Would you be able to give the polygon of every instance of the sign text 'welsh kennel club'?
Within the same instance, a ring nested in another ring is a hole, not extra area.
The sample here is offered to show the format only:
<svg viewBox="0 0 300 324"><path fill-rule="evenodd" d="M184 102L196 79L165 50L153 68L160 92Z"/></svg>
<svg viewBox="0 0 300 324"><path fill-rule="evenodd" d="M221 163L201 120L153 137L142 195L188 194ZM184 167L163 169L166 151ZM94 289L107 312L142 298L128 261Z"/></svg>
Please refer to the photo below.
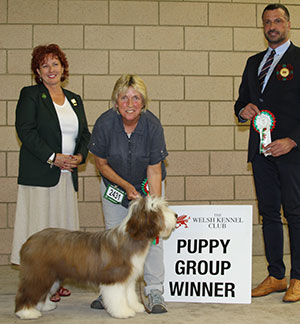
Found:
<svg viewBox="0 0 300 324"><path fill-rule="evenodd" d="M175 302L200 302L223 303L251 303L251 270L252 248L252 206L239 205L229 206L220 205L200 206L193 205L191 206L174 206L170 207L178 214L178 219L176 229L168 240L164 242L165 281L164 288L164 296L166 301Z"/></svg>

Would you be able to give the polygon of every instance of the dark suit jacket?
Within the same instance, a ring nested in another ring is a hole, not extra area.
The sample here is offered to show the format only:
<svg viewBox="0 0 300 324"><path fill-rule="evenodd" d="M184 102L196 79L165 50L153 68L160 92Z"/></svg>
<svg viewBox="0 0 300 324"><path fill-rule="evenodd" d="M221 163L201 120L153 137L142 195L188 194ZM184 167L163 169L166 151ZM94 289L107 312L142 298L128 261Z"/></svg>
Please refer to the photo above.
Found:
<svg viewBox="0 0 300 324"><path fill-rule="evenodd" d="M52 169L46 160L54 153L62 153L62 135L57 114L49 93L47 89L42 83L38 85L24 87L21 91L16 110L16 120L15 125L19 138L22 143L20 151L19 162L19 170L18 183L24 185L48 187L55 186L59 181L61 170L53 165ZM83 105L82 101L80 96L67 90L63 89L64 94L70 103L78 119L79 126L74 155L75 154L81 153L83 157L83 163L88 153L87 147L90 137ZM77 167L72 174L74 187L77 192L78 189L78 178Z"/></svg>
<svg viewBox="0 0 300 324"><path fill-rule="evenodd" d="M243 75L239 91L239 97L235 104L235 113L238 117L239 111L249 103L253 103L261 110L269 110L274 114L276 121L275 129L271 133L272 141L282 138L288 137L292 139L297 143L297 147L293 149L287 154L286 154L275 159L296 163L300 163L300 153L299 149L300 145L300 48L291 44L273 71L263 93L260 92L258 80L258 67L264 56L266 51L256 54L248 59ZM259 151L259 135L254 129L252 123L250 127L248 161L252 161L254 157ZM291 80L284 80L276 70L280 70L284 64L290 64L289 68Z"/></svg>

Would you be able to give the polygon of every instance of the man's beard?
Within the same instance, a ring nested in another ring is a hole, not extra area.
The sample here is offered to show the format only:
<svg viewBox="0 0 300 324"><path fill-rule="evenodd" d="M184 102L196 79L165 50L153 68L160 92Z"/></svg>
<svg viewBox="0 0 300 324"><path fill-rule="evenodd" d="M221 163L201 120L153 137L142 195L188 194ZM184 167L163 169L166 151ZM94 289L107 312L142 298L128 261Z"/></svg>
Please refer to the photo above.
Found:
<svg viewBox="0 0 300 324"><path fill-rule="evenodd" d="M286 35L284 34L282 34L278 33L278 38L274 38L270 37L267 33L265 33L265 37L270 44L276 44L281 43L286 39ZM270 30L269 32L271 32ZM273 30L272 32L274 32Z"/></svg>

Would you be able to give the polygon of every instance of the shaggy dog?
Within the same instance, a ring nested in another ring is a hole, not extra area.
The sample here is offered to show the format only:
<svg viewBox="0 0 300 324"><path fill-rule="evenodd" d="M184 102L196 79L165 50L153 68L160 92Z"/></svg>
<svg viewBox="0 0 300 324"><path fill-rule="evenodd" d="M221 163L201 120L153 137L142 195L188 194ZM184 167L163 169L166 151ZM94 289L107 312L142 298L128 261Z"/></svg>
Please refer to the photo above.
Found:
<svg viewBox="0 0 300 324"><path fill-rule="evenodd" d="M50 228L41 231L31 236L23 245L20 254L21 258L20 281L15 303L15 314L22 319L36 319L42 315L40 311L49 311L56 308L56 304L50 301L51 295L56 292L62 280L67 278L82 282L95 284L100 287L100 292L103 298L105 308L110 315L117 318L126 318L134 316L138 312L144 312L144 306L139 302L135 289L136 280L143 274L143 268L151 243L156 236L167 238L175 227L177 215L169 208L165 200L160 197L147 196L146 198L138 198L131 203L128 213L120 225L108 231L93 233Z"/></svg>

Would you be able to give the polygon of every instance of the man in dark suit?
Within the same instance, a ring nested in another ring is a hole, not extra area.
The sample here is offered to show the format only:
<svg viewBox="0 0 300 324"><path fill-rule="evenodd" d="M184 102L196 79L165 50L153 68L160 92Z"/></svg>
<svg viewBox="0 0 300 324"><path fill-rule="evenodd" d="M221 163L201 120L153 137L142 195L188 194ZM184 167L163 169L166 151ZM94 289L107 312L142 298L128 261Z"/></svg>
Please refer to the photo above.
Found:
<svg viewBox="0 0 300 324"><path fill-rule="evenodd" d="M265 8L262 15L264 34L269 46L267 50L249 58L244 71L239 91L239 97L235 104L235 113L241 123L251 119L248 153L248 160L252 165L259 210L263 220L263 234L269 275L262 283L252 290L252 297L266 296L270 293L284 291L288 288L285 276L285 266L283 260L283 229L281 217L281 205L288 223L290 241L291 261L290 285L282 300L286 302L295 302L300 300L300 152L299 148L300 142L300 49L292 44L289 39L290 23L290 16L286 7L280 4L271 4Z"/></svg>

